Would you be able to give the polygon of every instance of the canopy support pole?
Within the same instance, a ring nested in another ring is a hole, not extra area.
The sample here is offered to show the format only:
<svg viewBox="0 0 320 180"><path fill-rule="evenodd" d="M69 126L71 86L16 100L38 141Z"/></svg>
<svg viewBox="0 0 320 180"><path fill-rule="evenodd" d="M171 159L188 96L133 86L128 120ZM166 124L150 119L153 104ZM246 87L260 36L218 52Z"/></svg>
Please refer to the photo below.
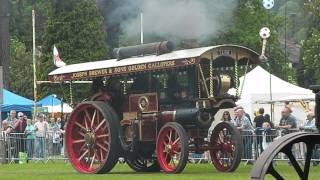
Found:
<svg viewBox="0 0 320 180"><path fill-rule="evenodd" d="M36 67L36 54L35 50L36 52L35 37L35 11L33 8L32 13L32 23L33 39L33 70L34 86L34 111L33 120L35 120L35 117L37 113L37 103L36 105L37 99L37 82L36 84L37 80L36 75L37 74Z"/></svg>
<svg viewBox="0 0 320 180"><path fill-rule="evenodd" d="M73 108L73 87L72 86L73 82L71 80L70 83L69 89L70 93L70 104Z"/></svg>

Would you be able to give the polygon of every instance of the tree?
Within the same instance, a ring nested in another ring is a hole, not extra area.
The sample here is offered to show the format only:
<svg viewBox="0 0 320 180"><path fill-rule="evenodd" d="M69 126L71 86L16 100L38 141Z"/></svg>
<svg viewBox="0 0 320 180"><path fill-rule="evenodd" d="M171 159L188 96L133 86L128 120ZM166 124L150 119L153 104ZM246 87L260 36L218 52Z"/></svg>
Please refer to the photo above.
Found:
<svg viewBox="0 0 320 180"><path fill-rule="evenodd" d="M229 43L234 44L239 44L251 48L257 52L261 52L262 41L259 35L259 30L263 27L268 27L271 31L271 36L268 40L267 55L269 59L269 63L271 67L272 73L284 79L288 79L285 72L287 72L287 75L293 73L288 66L284 63L284 54L280 47L278 30L283 20L282 18L275 15L270 11L267 10L262 7L262 2L259 0L240 0L238 8L234 15L234 21L231 25L226 31L221 33L219 37L212 40L213 44ZM269 68L266 64L262 64L265 68Z"/></svg>
<svg viewBox="0 0 320 180"><path fill-rule="evenodd" d="M40 69L38 76L41 80L46 80L49 72L55 69L52 59L52 49L54 44L58 48L61 58L68 64L72 64L91 61L100 60L107 57L108 55L107 47L105 42L106 36L102 29L102 17L97 8L95 0L70 0L66 1L62 0L51 0L49 5L48 18L45 29L44 40L42 51L44 55L38 65ZM54 88L51 86L41 86L41 90L40 92L41 96L51 93L55 90L56 92L60 92L66 95L68 94L68 87L64 87L62 92L58 88ZM77 88L77 93L75 96L76 100L81 100L88 96L88 88ZM68 97L64 97L65 100Z"/></svg>
<svg viewBox="0 0 320 180"><path fill-rule="evenodd" d="M311 17L312 22L312 27L318 29L320 29L320 0L309 0L305 5L306 9L310 14L311 12L312 18Z"/></svg>
<svg viewBox="0 0 320 180"><path fill-rule="evenodd" d="M7 0L0 0L0 5L1 3L0 10L0 66L3 66L3 82L4 88L9 88L10 79L9 72L10 61L9 52L9 15L10 17L9 10L9 1Z"/></svg>
<svg viewBox="0 0 320 180"><path fill-rule="evenodd" d="M303 53L302 57L305 69L304 74L305 78L305 86L309 87L307 86L314 84L319 84L320 82L320 28L320 0L314 0L307 3L306 4L306 10L311 13L312 26L311 26L309 31L309 35L305 42L303 44Z"/></svg>
<svg viewBox="0 0 320 180"><path fill-rule="evenodd" d="M15 0L11 0L10 3L10 44L10 54L11 64L9 69L10 77L10 89L14 92L33 99L33 78L32 55L32 9L35 8L36 10L36 44L40 44L43 34L44 23L46 19L45 17L45 13L47 10L47 5L45 1L35 1Z"/></svg>
<svg viewBox="0 0 320 180"><path fill-rule="evenodd" d="M35 9L36 15L35 27L36 29L36 43L41 45L42 41L42 36L43 36L46 19L46 13L48 9L48 5L47 1L35 0L11 0L10 3L11 8L10 13L11 11L10 22L10 32L12 37L18 38L21 42L25 44L28 51L32 51L32 9Z"/></svg>
<svg viewBox="0 0 320 180"><path fill-rule="evenodd" d="M32 69L32 55L30 51L27 51L27 49L24 43L20 42L16 37L10 39L10 56L11 60L10 73L11 80L12 80L11 84L11 88L12 90L20 95L33 99L33 71L29 71Z"/></svg>

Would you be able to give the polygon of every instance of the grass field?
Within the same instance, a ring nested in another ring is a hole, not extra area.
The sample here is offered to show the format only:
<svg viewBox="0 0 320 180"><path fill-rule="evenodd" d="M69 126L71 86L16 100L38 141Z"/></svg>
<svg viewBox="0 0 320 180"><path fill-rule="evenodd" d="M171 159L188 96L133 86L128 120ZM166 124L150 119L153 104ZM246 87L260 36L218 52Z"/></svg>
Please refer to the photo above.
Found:
<svg viewBox="0 0 320 180"><path fill-rule="evenodd" d="M110 173L101 175L91 175L79 174L73 169L69 163L60 162L43 164L41 163L18 164L0 165L0 179L5 180L18 179L16 180L39 179L70 180L98 180L102 179L107 180L179 180L221 180L247 180L252 166L246 166L242 164L239 167L234 173L221 173L216 171L211 164L188 164L182 174L166 174L161 172L157 173L140 173L134 172L126 165L122 164L118 164ZM285 179L299 179L292 167L283 162L277 164L276 168L283 173ZM316 167L311 167L310 180L320 180L320 166Z"/></svg>

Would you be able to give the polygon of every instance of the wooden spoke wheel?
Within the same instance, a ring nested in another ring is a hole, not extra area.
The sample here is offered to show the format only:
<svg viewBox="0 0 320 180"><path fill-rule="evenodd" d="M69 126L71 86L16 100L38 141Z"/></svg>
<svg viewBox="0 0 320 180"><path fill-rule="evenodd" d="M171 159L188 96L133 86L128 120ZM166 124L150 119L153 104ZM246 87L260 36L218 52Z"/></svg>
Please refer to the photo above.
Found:
<svg viewBox="0 0 320 180"><path fill-rule="evenodd" d="M175 122L171 122L164 125L159 132L159 133L156 144L156 150L157 158L161 168L166 172L169 173L178 173L182 172L186 165L188 158L188 137L186 132L183 127L179 124Z"/></svg>
<svg viewBox="0 0 320 180"><path fill-rule="evenodd" d="M225 172L231 172L235 170L238 166L240 164L243 147L240 133L238 129L236 129L236 127L230 123L225 122L221 122L216 126L211 134L210 141L210 155L214 166L218 171Z"/></svg>
<svg viewBox="0 0 320 180"><path fill-rule="evenodd" d="M73 167L78 171L82 173L94 174L95 173L104 173L110 171L116 164L119 156L118 154L120 150L119 142L117 137L118 127L116 119L110 111L111 107L107 104L103 102L90 101L79 104L74 110L71 115L66 128L66 146L69 159Z"/></svg>
<svg viewBox="0 0 320 180"><path fill-rule="evenodd" d="M160 171L160 166L157 160L158 159L149 159L141 157L137 157L135 158L128 158L126 159L126 163L127 163L129 167L135 171L140 172L156 172Z"/></svg>
<svg viewBox="0 0 320 180"><path fill-rule="evenodd" d="M269 174L276 179L281 180L285 179L283 173L278 172L274 166L273 159L280 153L284 153L289 159L293 168L296 172L298 177L303 180L308 179L309 175L310 165L313 152L314 153L316 144L320 144L320 134L318 133L294 132L296 133L291 133L280 138L269 145L265 151L260 155L258 159L254 165L252 170L250 174L250 179L259 180L263 180ZM301 143L306 145L306 153L305 157L302 162L304 162L303 167L300 166L297 159L293 154L292 150L293 146Z"/></svg>

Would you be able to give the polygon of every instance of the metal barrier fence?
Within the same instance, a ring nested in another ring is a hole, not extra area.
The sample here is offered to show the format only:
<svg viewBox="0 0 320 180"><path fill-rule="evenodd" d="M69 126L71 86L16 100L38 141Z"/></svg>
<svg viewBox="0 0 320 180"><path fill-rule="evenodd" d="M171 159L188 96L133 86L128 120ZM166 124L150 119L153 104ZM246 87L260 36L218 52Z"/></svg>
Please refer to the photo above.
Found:
<svg viewBox="0 0 320 180"><path fill-rule="evenodd" d="M252 163L257 160L263 151L267 148L269 144L281 137L287 134L300 131L297 129L288 130L272 129L266 129L260 128L262 129L257 129L253 131L241 131L243 147L243 154L241 160ZM298 143L293 145L292 151L298 161L304 161L306 153L306 144L302 143ZM204 154L194 154L190 155L190 162L194 163L211 162L210 155ZM320 164L320 145L316 145L311 161L312 161L314 165ZM278 161L289 161L285 154L279 153L277 157L273 160Z"/></svg>
<svg viewBox="0 0 320 180"><path fill-rule="evenodd" d="M64 141L63 134L55 132L51 132L47 133L45 137L28 137L23 133L13 133L7 134L2 132L0 136L0 157L1 163L23 163L27 162L31 160L38 161L47 162L51 160L59 160L57 159L67 160L64 150Z"/></svg>
<svg viewBox="0 0 320 180"><path fill-rule="evenodd" d="M49 161L60 160L68 161L64 147L64 139L63 134L59 134L52 132L47 133L45 137L40 137L28 138L22 133L14 133L6 134L1 131L0 138L0 163L24 163L31 160L37 162L43 162L45 163ZM265 130L262 129L254 131L241 131L244 148L242 159L244 161L255 161L271 142L284 135L284 132L279 130L271 129ZM205 152L204 154L198 154L190 153L189 159L191 163L198 163L211 162L209 152ZM306 145L301 143L294 145L293 151L298 160L304 160L306 152ZM317 145L312 158L313 163L314 162L320 163L320 145ZM288 160L284 154L279 154L275 160Z"/></svg>
<svg viewBox="0 0 320 180"><path fill-rule="evenodd" d="M247 132L249 131L243 132L242 133L242 138L244 146L244 151L242 159L243 160L255 161L266 148L270 144L282 136L291 133L300 131L297 129L288 130L267 129L268 130L262 129L256 129L255 131ZM303 161L305 160L306 152L306 144L301 142L293 145L292 151L294 155L298 161ZM311 161L315 163L319 164L320 160L320 145L316 145L314 150L313 153ZM273 160L278 161L289 161L285 154L281 153L279 153L277 157ZM311 132L313 131L308 131Z"/></svg>

